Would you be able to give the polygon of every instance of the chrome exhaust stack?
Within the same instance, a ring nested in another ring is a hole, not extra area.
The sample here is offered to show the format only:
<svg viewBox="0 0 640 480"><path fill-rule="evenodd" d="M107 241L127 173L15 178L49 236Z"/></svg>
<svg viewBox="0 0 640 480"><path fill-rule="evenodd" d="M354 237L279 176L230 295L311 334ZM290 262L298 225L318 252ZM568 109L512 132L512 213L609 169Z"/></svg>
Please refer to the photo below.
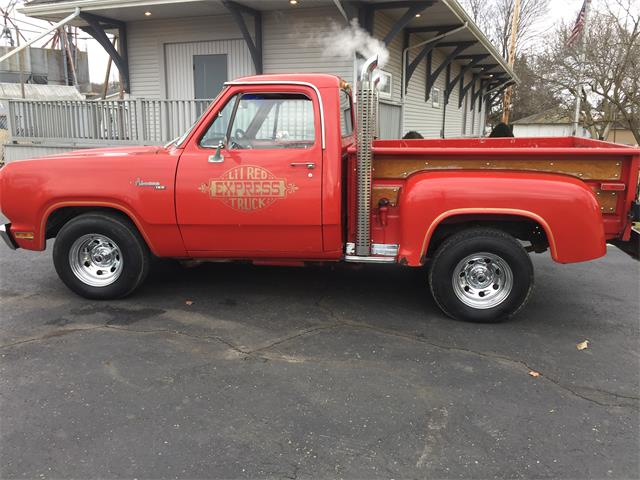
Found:
<svg viewBox="0 0 640 480"><path fill-rule="evenodd" d="M371 255L371 198L372 176L372 148L377 122L377 107L378 101L376 83L373 79L373 73L378 65L378 56L368 58L361 69L357 92L357 221L355 251L356 256L362 256L367 257Z"/></svg>

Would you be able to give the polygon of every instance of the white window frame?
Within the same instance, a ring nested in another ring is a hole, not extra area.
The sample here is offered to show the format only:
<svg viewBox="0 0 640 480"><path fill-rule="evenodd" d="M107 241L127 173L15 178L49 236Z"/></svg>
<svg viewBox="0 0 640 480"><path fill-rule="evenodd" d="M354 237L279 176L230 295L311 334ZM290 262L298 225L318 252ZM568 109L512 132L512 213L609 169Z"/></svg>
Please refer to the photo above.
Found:
<svg viewBox="0 0 640 480"><path fill-rule="evenodd" d="M440 88L434 87L433 86L431 92L430 96L431 100L432 108L440 108L440 102L441 92Z"/></svg>
<svg viewBox="0 0 640 480"><path fill-rule="evenodd" d="M380 85L382 85L382 76L387 80L385 84L388 88L388 91L384 91L378 87L378 95L380 99L386 99L390 100L393 96L393 75L390 73L379 69L376 73L379 78L381 78Z"/></svg>

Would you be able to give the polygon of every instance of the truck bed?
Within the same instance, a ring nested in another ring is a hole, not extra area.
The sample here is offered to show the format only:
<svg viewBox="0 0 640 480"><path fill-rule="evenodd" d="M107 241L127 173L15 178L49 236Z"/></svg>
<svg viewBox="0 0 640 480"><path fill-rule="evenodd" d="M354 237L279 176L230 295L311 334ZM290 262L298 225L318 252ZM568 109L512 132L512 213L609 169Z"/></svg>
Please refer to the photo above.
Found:
<svg viewBox="0 0 640 480"><path fill-rule="evenodd" d="M389 198L393 204L397 201L404 179L416 172L434 170L499 170L543 172L574 176L584 181L593 191L600 205L607 238L618 238L629 223L622 216L636 196L640 157L637 149L601 141L572 137L556 138L507 138L408 140L378 140L374 142L372 206L376 206L379 198Z"/></svg>

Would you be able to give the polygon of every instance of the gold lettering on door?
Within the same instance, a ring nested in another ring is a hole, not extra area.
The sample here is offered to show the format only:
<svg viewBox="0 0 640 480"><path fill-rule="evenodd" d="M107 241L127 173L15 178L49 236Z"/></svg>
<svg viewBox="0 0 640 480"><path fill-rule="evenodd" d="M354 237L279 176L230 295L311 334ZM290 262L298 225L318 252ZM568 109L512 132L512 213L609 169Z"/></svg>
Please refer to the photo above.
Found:
<svg viewBox="0 0 640 480"><path fill-rule="evenodd" d="M199 188L201 192L209 195L211 199L220 200L226 205L236 210L244 212L250 212L265 208L295 192L299 189L295 184L287 183L286 179L278 179L269 171L259 166L239 166L229 170L217 179L212 179L207 183L202 184Z"/></svg>

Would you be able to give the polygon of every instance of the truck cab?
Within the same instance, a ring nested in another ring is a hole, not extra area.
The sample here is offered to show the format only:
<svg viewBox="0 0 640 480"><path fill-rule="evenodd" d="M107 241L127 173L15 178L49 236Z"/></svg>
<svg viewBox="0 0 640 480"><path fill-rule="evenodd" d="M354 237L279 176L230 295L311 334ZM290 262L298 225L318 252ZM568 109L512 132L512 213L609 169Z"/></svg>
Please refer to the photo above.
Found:
<svg viewBox="0 0 640 480"><path fill-rule="evenodd" d="M189 256L200 258L230 256L234 258L279 257L303 259L339 259L343 253L342 218L343 159L349 146L354 144L354 136L351 98L344 83L336 77L327 75L281 75L244 78L230 83L209 112L175 147L182 150L176 176L176 213L185 248Z"/></svg>

